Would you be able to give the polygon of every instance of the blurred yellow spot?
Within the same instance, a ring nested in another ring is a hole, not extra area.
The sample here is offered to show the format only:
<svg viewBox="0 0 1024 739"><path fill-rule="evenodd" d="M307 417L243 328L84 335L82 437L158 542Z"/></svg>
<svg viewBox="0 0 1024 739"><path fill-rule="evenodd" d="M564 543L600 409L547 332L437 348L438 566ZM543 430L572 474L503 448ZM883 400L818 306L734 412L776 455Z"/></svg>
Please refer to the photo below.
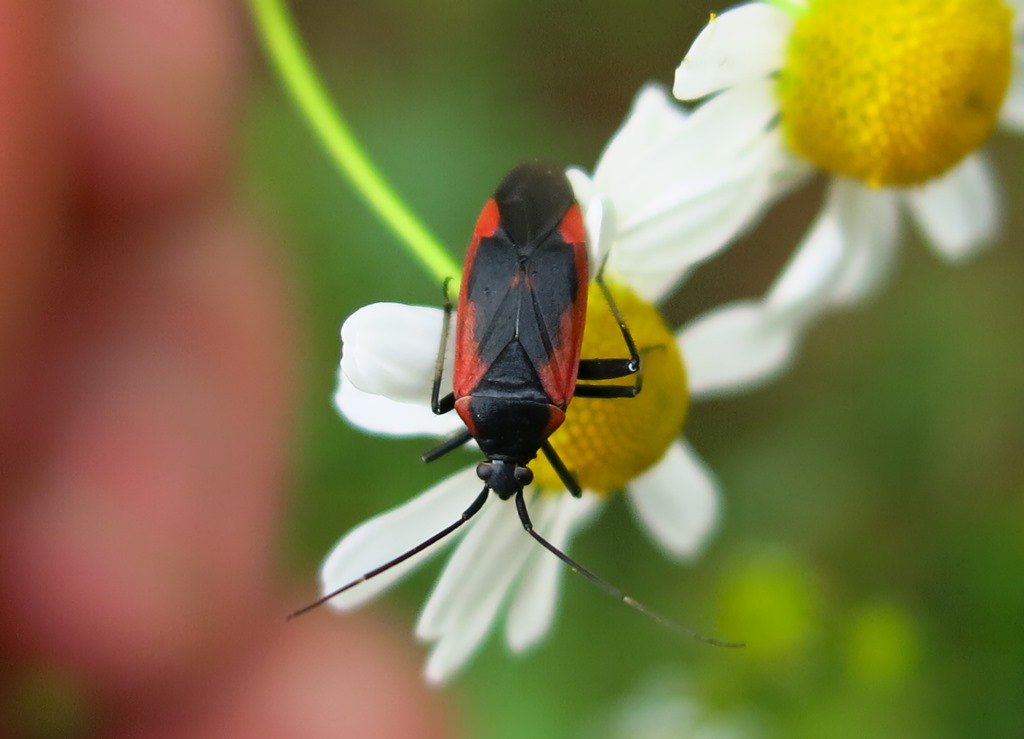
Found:
<svg viewBox="0 0 1024 739"><path fill-rule="evenodd" d="M797 19L777 86L782 112L782 127L790 147L825 171L858 179L872 186L908 186L922 183L950 169L987 139L996 123L1012 70L1012 10L1001 0L813 0Z"/></svg>
<svg viewBox="0 0 1024 739"><path fill-rule="evenodd" d="M608 283L640 352L643 375L643 390L634 398L610 399L575 398L570 403L564 423L550 438L552 445L582 487L593 492L606 493L620 489L659 460L681 433L688 406L688 397L684 365L674 337L656 308L624 286ZM599 287L592 283L588 296L587 320L582 349L582 358L628 358L628 352L617 323ZM564 486L544 456L540 455L532 465L537 485L546 490L564 490ZM633 386L634 377L596 383Z"/></svg>
<svg viewBox="0 0 1024 739"><path fill-rule="evenodd" d="M848 633L845 648L846 664L851 680L864 685L888 688L904 682L915 671L920 653L919 631L911 615L905 610L893 604L877 603L863 608L855 615Z"/></svg>
<svg viewBox="0 0 1024 739"><path fill-rule="evenodd" d="M735 566L725 577L720 600L720 631L747 642L747 652L751 657L767 662L789 661L802 657L815 638L821 619L821 608L817 586L809 569L787 553L776 550L760 550Z"/></svg>

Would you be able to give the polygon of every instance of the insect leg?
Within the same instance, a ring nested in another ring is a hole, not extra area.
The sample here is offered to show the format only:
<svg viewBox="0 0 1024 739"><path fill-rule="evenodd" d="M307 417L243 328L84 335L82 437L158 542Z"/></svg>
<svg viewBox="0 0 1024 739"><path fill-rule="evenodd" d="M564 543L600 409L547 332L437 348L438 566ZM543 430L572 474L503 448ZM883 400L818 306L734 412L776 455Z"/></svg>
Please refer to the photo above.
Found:
<svg viewBox="0 0 1024 739"><path fill-rule="evenodd" d="M516 494L516 506L523 527L530 536L569 567L574 572L582 576L609 596L638 611L662 626L679 635L719 647L736 648L746 646L742 643L726 641L707 636L682 626L652 610L587 569L559 549L534 530L533 525L526 508L523 491L519 490Z"/></svg>
<svg viewBox="0 0 1024 739"><path fill-rule="evenodd" d="M426 549L455 531L473 517L482 507L486 501L489 493L489 489L486 485L470 506L463 512L458 520L414 547L394 558L304 607L299 609L288 615L286 621L302 615L327 602L336 596L391 569Z"/></svg>
<svg viewBox="0 0 1024 739"><path fill-rule="evenodd" d="M633 385L605 385L577 384L574 393L574 397L607 399L614 398L635 398L643 388L643 365L641 364L636 374ZM615 360L591 360L595 361L617 361ZM645 347L644 352L649 351Z"/></svg>
<svg viewBox="0 0 1024 739"><path fill-rule="evenodd" d="M582 494L582 490L574 476L561 459L548 440L546 440L541 444L541 449L559 478L573 497L580 498Z"/></svg>
<svg viewBox="0 0 1024 739"><path fill-rule="evenodd" d="M437 459L469 442L473 438L471 432L467 429L463 429L446 438L442 443L429 450L421 456L421 460L428 463Z"/></svg>
<svg viewBox="0 0 1024 739"><path fill-rule="evenodd" d="M636 390L632 395L620 395L614 394L606 396L601 395L589 397L631 397L636 395L642 386L640 376L640 353L618 305L603 278L605 263L603 263L595 278L596 283L600 289L616 321L630 355L628 359L624 358L609 358L585 359L580 361L578 378L582 380L604 380L637 375Z"/></svg>
<svg viewBox="0 0 1024 739"><path fill-rule="evenodd" d="M448 289L451 278L444 279L443 286L443 309L444 313L441 337L436 360L431 397L431 408L435 414L440 415L451 411L454 407L454 394L448 394L443 398L439 398L442 375L444 366L453 307L449 295Z"/></svg>

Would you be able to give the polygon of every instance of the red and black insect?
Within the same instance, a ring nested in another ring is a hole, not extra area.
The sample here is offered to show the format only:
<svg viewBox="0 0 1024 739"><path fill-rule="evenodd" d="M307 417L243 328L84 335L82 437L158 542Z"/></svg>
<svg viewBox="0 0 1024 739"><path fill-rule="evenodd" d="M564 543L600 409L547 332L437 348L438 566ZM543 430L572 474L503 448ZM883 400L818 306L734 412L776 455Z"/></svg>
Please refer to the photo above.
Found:
<svg viewBox="0 0 1024 739"><path fill-rule="evenodd" d="M452 393L439 399L442 372L452 309L446 293L444 326L433 386L432 408L438 415L455 409L467 428L423 456L429 462L474 438L487 460L476 468L480 478L502 499L507 499L532 481L533 476L527 465L542 450L569 491L578 497L581 489L547 440L565 419L565 411L573 397L616 398L634 397L641 390L640 357L625 322L599 273L595 278L619 324L629 358L579 359L587 310L589 263L582 215L564 172L538 162L519 166L506 177L480 214L467 255L459 303ZM602 380L634 376L635 383L627 386L578 384L577 380Z"/></svg>
<svg viewBox="0 0 1024 739"><path fill-rule="evenodd" d="M711 643L732 646L678 627L587 570L534 531L525 503L524 488L534 480L528 465L542 451L570 493L579 498L582 489L547 439L564 422L566 409L573 397L630 398L641 392L640 354L599 268L594 278L619 325L628 357L580 359L586 316L590 269L582 215L563 170L533 161L519 166L506 176L479 216L466 258L458 307L452 394L439 396L453 308L445 288L444 323L433 383L432 408L437 415L455 410L467 426L421 457L428 463L474 440L486 459L476 467L484 487L457 521L410 550L292 615L300 614L410 558L458 529L481 509L492 491L503 501L513 497L524 529L540 544L607 593L670 628ZM625 385L596 385L589 382L633 376L635 382Z"/></svg>

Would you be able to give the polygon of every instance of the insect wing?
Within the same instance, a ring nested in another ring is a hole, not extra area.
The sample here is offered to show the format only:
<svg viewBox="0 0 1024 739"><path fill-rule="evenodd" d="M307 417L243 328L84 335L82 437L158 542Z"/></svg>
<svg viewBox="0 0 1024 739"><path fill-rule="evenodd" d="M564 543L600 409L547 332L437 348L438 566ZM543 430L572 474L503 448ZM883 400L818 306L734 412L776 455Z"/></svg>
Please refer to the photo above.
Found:
<svg viewBox="0 0 1024 739"><path fill-rule="evenodd" d="M462 289L459 297L453 384L456 399L471 394L502 350L515 336L513 284L518 271L515 251L503 234L497 233L500 223L500 217L496 201L492 198L486 204L479 218L468 250L464 268Z"/></svg>
<svg viewBox="0 0 1024 739"><path fill-rule="evenodd" d="M528 162L510 172L481 211L466 258L456 332L456 353L453 383L456 399L475 393L486 377L491 388L507 388L510 395L533 390L564 410L574 392L586 312L588 265L583 220L564 171L541 162Z"/></svg>
<svg viewBox="0 0 1024 739"><path fill-rule="evenodd" d="M454 386L456 398L471 394L511 342L518 341L551 403L562 408L567 405L574 391L586 312L587 288L587 255L579 207L572 204L558 227L530 249L524 260L502 229L489 233L479 226L470 247L459 305ZM487 218L489 208L485 207L481 222Z"/></svg>
<svg viewBox="0 0 1024 739"><path fill-rule="evenodd" d="M526 265L526 281L529 309L521 312L519 339L539 376L551 403L563 409L567 406L574 393L586 317L588 268L587 253L579 207L574 203L566 213L560 225L532 254Z"/></svg>

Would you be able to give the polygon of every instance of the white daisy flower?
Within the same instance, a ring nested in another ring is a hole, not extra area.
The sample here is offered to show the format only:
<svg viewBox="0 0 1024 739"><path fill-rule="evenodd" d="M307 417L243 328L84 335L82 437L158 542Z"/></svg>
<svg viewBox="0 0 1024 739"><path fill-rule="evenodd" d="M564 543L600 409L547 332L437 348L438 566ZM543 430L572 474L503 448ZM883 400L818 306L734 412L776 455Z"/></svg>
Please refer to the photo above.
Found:
<svg viewBox="0 0 1024 739"><path fill-rule="evenodd" d="M994 240L1000 221L999 197L991 168L980 149L997 125L1024 132L1024 0L952 0L940 3L923 0L790 0L746 3L713 18L694 43L676 72L674 94L685 101L715 96L703 105L717 104L728 115L762 121L781 134L774 140L806 174L820 170L831 177L821 214L798 251L842 249L843 257L832 272L819 272L825 284L796 308L803 318L793 321L791 304L780 310L778 295L725 310L737 315L707 317L710 322L730 321L740 333L758 332L789 310L785 338L770 327L776 349L795 340L794 326L805 324L825 306L859 302L877 288L889 272L905 213L936 251L951 262L963 261ZM801 269L813 257L797 255L793 264ZM717 127L733 125L724 112Z"/></svg>
<svg viewBox="0 0 1024 739"><path fill-rule="evenodd" d="M757 205L775 184L753 163L778 151L763 123L737 124L720 151L693 145L707 124L700 112L688 116L657 88L642 90L628 119L604 153L592 179L577 169L568 173L585 214L594 265L608 255L605 278L638 346L645 347L643 391L635 398L615 400L576 398L550 441L583 489L582 499L573 498L543 455L531 464L535 479L525 493L536 531L565 552L573 535L595 517L609 493L624 491L641 525L668 557L682 561L696 556L715 526L719 505L717 484L706 466L680 437L690 397L698 397L721 366L715 357L679 354L680 336L670 331L653 304L697 264L713 255L758 215ZM506 606L505 637L516 653L535 645L551 627L564 565L525 534L516 512L495 499L458 531L459 542L416 624L417 637L433 644L426 668L427 679L438 683L452 676L478 648ZM448 435L464 428L455 413L435 417L429 404L443 312L440 308L375 303L354 313L342 327L343 353L335 402L345 419L371 432L395 435ZM344 536L321 568L322 591L326 595L406 551L458 520L481 487L473 466L454 475L405 504L361 524ZM624 355L623 337L600 292L592 284L582 357ZM342 611L363 604L442 549L440 543L327 602ZM443 376L450 386L452 350Z"/></svg>

